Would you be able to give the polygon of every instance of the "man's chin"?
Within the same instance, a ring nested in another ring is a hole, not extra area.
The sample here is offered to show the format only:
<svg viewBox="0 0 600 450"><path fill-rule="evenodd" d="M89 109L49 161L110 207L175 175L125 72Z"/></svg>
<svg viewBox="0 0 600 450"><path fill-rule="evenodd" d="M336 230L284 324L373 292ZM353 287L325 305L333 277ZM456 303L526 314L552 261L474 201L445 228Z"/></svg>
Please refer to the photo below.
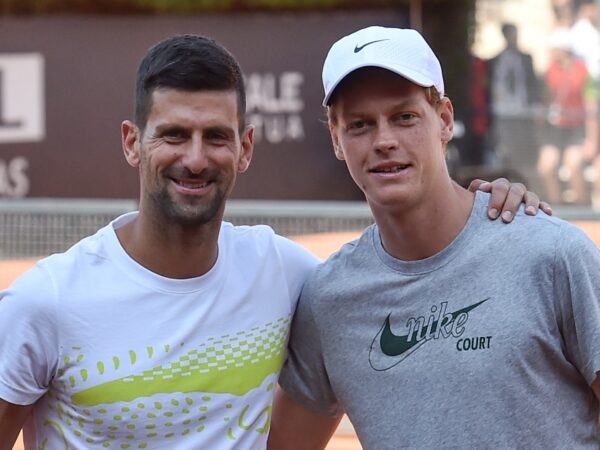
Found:
<svg viewBox="0 0 600 450"><path fill-rule="evenodd" d="M179 208L173 213L172 220L183 227L196 227L203 226L209 223L216 221L220 222L223 216L223 208L215 202L209 205L188 205L187 207Z"/></svg>
<svg viewBox="0 0 600 450"><path fill-rule="evenodd" d="M157 212L162 214L168 223L167 225L185 227L185 228L202 226L215 221L221 221L224 210L224 198L220 196L209 198L191 198L189 197L183 198L171 195L167 196L164 195L159 197L155 197L155 207Z"/></svg>

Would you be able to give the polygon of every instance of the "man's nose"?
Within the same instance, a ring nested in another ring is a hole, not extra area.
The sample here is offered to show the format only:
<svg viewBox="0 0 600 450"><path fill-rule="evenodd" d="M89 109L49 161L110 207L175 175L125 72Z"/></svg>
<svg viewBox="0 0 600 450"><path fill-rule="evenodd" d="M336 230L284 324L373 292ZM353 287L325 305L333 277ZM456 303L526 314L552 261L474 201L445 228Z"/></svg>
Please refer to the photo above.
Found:
<svg viewBox="0 0 600 450"><path fill-rule="evenodd" d="M206 149L203 140L200 136L191 138L191 140L185 151L183 158L183 165L192 173L197 174L207 167L207 160Z"/></svg>
<svg viewBox="0 0 600 450"><path fill-rule="evenodd" d="M397 149L398 143L397 139L393 129L387 121L382 121L377 124L375 139L374 143L374 147L376 151L383 151L385 152Z"/></svg>

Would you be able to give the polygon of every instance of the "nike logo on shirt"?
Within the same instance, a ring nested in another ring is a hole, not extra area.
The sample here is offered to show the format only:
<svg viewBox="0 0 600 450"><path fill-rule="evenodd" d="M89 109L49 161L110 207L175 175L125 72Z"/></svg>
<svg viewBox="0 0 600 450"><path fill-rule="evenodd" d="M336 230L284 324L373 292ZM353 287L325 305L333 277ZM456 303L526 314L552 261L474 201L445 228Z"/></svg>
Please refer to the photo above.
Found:
<svg viewBox="0 0 600 450"><path fill-rule="evenodd" d="M396 335L391 331L390 313L386 318L382 327L373 340L369 354L369 362L374 370L387 370L397 365L427 341L434 339L444 339L452 337L459 337L463 333L469 312L488 300L488 298L479 302L451 313L446 313L447 302L442 302L438 309L437 305L432 308L432 312L426 323L424 318L408 318L407 325L409 332L404 335Z"/></svg>

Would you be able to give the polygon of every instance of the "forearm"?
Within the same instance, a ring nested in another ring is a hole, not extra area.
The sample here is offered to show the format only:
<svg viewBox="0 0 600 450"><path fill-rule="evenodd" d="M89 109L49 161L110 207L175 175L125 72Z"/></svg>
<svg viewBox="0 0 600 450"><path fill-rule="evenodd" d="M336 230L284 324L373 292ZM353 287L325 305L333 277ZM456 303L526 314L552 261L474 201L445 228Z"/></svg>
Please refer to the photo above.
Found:
<svg viewBox="0 0 600 450"><path fill-rule="evenodd" d="M600 372L597 372L596 375L596 380L591 384L592 389L598 400L600 400Z"/></svg>
<svg viewBox="0 0 600 450"><path fill-rule="evenodd" d="M0 450L12 450L12 449L25 422L27 417L31 413L32 406L22 406L13 404L0 399Z"/></svg>
<svg viewBox="0 0 600 450"><path fill-rule="evenodd" d="M308 410L294 400L278 387L274 403L271 426L267 449L272 450L320 450L324 449L338 426L342 416L326 416L317 414Z"/></svg>

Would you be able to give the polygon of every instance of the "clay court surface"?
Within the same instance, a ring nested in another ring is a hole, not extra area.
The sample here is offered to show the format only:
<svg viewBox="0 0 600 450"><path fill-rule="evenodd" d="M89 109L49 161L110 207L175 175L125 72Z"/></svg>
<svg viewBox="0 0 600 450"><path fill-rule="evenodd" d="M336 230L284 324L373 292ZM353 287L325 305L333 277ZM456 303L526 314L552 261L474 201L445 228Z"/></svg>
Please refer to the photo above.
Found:
<svg viewBox="0 0 600 450"><path fill-rule="evenodd" d="M295 240L306 247L321 258L325 258L340 247L344 243L357 237L359 233L351 232L346 232L342 233L329 233L310 235L306 235L294 237ZM353 434L353 430L347 421L343 421L338 431L327 448L329 450L359 450L362 448ZM10 282L35 262L35 258L31 260L5 261L0 261L0 289L7 287ZM582 228L599 247L600 245L600 222L584 221L574 223ZM14 450L23 450L20 440L14 448ZM531 239L536 239L533 235Z"/></svg>

